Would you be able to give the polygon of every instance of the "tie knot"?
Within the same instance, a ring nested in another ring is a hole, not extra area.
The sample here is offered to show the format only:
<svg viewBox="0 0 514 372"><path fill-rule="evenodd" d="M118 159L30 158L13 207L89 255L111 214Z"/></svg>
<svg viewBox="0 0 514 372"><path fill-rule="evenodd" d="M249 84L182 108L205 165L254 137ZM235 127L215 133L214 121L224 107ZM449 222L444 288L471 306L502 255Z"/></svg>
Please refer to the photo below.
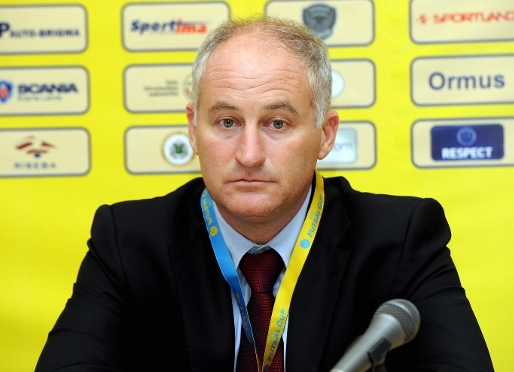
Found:
<svg viewBox="0 0 514 372"><path fill-rule="evenodd" d="M269 249L261 254L245 254L241 260L239 267L246 279L253 293L272 293L274 285L284 265L281 256L273 249Z"/></svg>

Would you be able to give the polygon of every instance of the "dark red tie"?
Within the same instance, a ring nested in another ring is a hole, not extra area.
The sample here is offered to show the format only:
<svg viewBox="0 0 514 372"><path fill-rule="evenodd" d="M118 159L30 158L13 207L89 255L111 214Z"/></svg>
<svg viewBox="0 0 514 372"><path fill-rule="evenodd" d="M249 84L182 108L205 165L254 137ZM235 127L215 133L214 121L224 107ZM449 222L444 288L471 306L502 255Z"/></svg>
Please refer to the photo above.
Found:
<svg viewBox="0 0 514 372"><path fill-rule="evenodd" d="M281 257L274 249L270 249L260 254L246 254L242 259L239 265L241 271L245 277L251 289L252 294L247 307L254 336L259 356L262 360L265 347L269 324L275 299L273 295L273 287L284 265ZM241 333L241 340L237 363L237 372L257 372L257 365L254 351L242 328ZM283 352L283 342L281 340L270 368L269 372L284 372L283 361L284 357Z"/></svg>

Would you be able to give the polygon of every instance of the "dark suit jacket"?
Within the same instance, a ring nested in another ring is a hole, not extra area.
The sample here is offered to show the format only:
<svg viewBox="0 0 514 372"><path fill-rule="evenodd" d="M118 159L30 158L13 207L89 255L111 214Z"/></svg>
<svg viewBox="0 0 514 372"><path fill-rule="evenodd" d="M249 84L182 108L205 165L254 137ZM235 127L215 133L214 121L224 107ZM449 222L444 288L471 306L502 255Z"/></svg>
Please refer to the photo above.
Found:
<svg viewBox="0 0 514 372"><path fill-rule="evenodd" d="M129 370L168 371L232 371L234 358L234 331L230 289L220 273L206 230L200 208L200 194L204 187L202 179L195 179L167 196L147 200L126 202L99 208L94 219L88 252L81 266L72 296L50 334L36 370L99 371ZM299 279L291 304L287 342L286 372L330 371L352 341L366 330L375 311L380 304L392 298L406 298L417 306L421 315L421 329L413 341L389 353L386 360L388 371L493 371L487 348L446 246L450 238L450 232L441 206L435 200L370 194L354 191L344 178L325 179L326 202L317 236Z"/></svg>

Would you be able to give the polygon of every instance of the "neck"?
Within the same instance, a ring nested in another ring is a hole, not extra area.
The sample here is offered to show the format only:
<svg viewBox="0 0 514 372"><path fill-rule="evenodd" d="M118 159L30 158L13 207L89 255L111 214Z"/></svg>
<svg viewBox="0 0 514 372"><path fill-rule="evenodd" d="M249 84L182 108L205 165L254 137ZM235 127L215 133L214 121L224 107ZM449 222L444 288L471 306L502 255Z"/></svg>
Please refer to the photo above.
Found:
<svg viewBox="0 0 514 372"><path fill-rule="evenodd" d="M232 220L230 218L226 219L224 215L225 220L238 232L246 238L254 243L261 245L268 243L271 239L277 235L287 224L291 219L281 223L277 222L272 224L268 223L249 222L249 223L241 221L240 219Z"/></svg>
<svg viewBox="0 0 514 372"><path fill-rule="evenodd" d="M218 210L227 223L235 230L247 239L257 244L266 244L280 232L294 217L301 207L307 195L308 191L305 194L293 207L282 213L276 213L265 216L240 216L232 214L229 210L225 209L218 205Z"/></svg>

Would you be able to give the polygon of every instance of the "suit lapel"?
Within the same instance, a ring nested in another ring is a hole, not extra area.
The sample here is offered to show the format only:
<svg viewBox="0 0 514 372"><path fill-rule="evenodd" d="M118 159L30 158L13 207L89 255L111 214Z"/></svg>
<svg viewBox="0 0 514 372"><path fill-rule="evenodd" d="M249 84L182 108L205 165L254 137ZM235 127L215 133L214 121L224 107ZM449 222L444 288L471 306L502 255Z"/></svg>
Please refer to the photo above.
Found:
<svg viewBox="0 0 514 372"><path fill-rule="evenodd" d="M210 242L201 220L195 235L201 237L188 244L170 246L170 255L179 295L188 347L191 371L205 371L210 370L233 371L235 342L233 316L230 289L223 277L215 259Z"/></svg>
<svg viewBox="0 0 514 372"><path fill-rule="evenodd" d="M316 238L301 273L293 295L289 319L286 353L286 372L315 372L319 370L324 348L329 334L336 303L338 298L345 266L350 252L337 247L349 225L341 199L341 192L338 188L330 187L325 181L325 207Z"/></svg>

